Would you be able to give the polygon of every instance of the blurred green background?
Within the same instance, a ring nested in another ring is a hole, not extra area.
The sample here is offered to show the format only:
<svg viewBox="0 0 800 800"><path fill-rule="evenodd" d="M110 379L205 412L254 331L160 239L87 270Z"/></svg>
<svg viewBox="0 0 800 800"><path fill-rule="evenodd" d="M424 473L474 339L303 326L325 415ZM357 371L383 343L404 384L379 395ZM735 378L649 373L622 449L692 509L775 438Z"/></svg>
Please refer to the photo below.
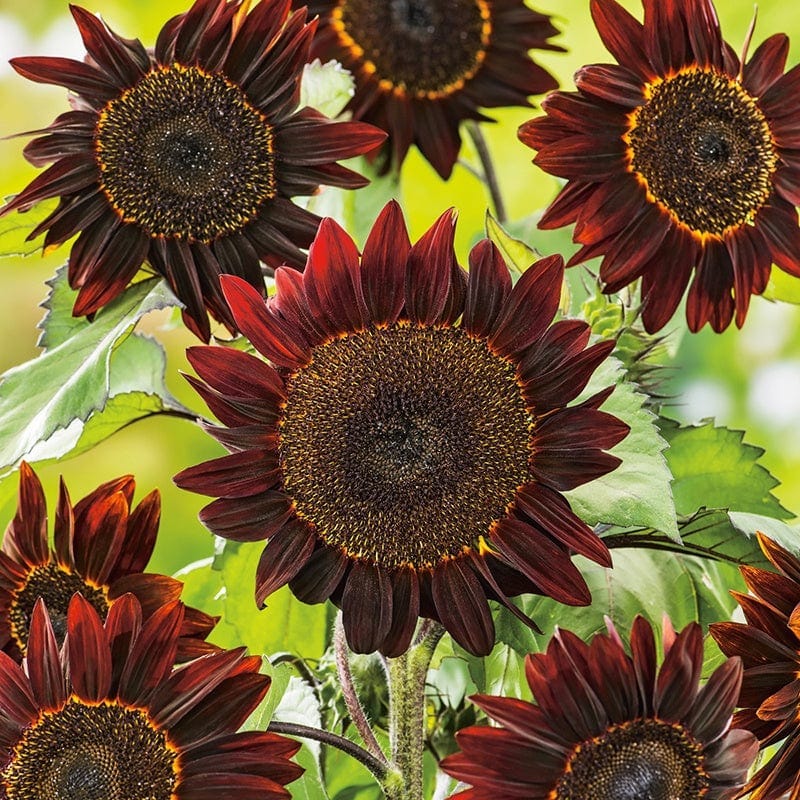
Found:
<svg viewBox="0 0 800 800"><path fill-rule="evenodd" d="M746 441L767 449L762 461L783 483L775 492L791 511L800 507L800 308L755 297L744 329L717 336L707 329L695 336L683 335L683 319L679 315L669 339L677 349L669 390L674 396L671 415L690 423L713 415L719 423L747 430ZM212 539L196 519L204 498L177 490L170 479L181 468L221 454L223 450L197 428L184 421L164 418L137 423L83 456L40 470L52 509L59 473L63 473L75 501L103 481L129 471L137 477L139 498L157 486L163 494L164 514L152 570L172 573L188 563L212 554ZM0 0L0 137L45 126L68 106L64 90L32 84L17 76L5 62L12 56L39 54L82 57L83 50L65 0ZM481 183L459 166L447 184L413 151L402 171L402 200L414 239L445 209L455 204L460 212L457 243L462 261L482 228L487 199ZM0 371L36 356L37 329L47 279L67 256L66 247L55 253L0 261L0 292L8 301L0 317ZM538 111L517 109L493 113L500 123L485 127L512 221L544 208L558 189L556 181L529 164L534 153L517 141L516 127ZM572 73L584 63L609 61L588 14L588 0L541 1L534 8L552 15L562 34L557 40L569 50L567 54L541 53L534 57L557 75L564 89L572 89ZM183 0L98 0L88 5L123 36L140 38L151 46L164 20L188 7ZM144 329L156 335L168 348L168 385L181 401L199 410L203 407L177 372L190 371L182 350L196 341L179 327L170 326L168 314L155 314L145 320ZM786 31L793 41L789 64L800 61L800 8L778 0L761 0L754 44L773 32ZM26 139L4 139L0 141L0 193L7 196L20 190L37 172L20 157ZM726 38L739 51L754 9L750 2L721 0L718 9ZM545 253L564 239L534 232L531 243ZM0 508L0 531L13 515L13 503ZM640 16L640 3L627 0L622 4ZM475 155L465 144L463 158L474 163Z"/></svg>

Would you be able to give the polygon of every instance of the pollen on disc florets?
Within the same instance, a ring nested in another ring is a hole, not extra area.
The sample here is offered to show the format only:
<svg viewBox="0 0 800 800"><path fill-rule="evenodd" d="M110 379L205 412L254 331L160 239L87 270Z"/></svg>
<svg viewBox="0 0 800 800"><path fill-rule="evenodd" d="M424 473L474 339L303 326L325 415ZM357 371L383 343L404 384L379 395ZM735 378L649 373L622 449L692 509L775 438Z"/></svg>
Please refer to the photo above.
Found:
<svg viewBox="0 0 800 800"><path fill-rule="evenodd" d="M89 584L79 575L52 562L32 568L26 577L24 586L16 591L8 610L11 634L20 650L23 654L27 646L29 625L36 601L41 597L48 607L52 626L58 642L62 643L66 634L66 615L70 600L76 592L80 592L104 619L109 607L108 597L103 589Z"/></svg>
<svg viewBox="0 0 800 800"><path fill-rule="evenodd" d="M286 491L293 497L298 514L313 524L326 544L389 569L407 565L428 569L475 546L513 502L518 487L531 479L528 465L533 422L517 383L514 364L492 353L485 342L452 327L430 328L404 324L349 334L314 348L311 364L291 374L280 430L280 457Z"/></svg>
<svg viewBox="0 0 800 800"><path fill-rule="evenodd" d="M602 735L576 746L571 755L567 767L552 794L550 800L597 800L602 797L620 800L697 800L706 794L711 783L704 769L703 748L682 725L667 723L654 719L641 719L614 726Z"/></svg>
<svg viewBox="0 0 800 800"><path fill-rule="evenodd" d="M433 99L459 90L475 74L485 58L491 35L490 11L485 0L389 0L385 3L376 3L371 0L341 0L333 11L333 24L343 44L356 59L363 60L365 69L375 75L385 89Z"/></svg>
<svg viewBox="0 0 800 800"><path fill-rule="evenodd" d="M164 733L155 726L144 711L109 703L90 705L73 698L60 710L43 713L39 720L25 731L15 748L13 759L3 772L3 787L8 800L127 800L142 798L149 800L171 800L176 782L176 752L171 747Z"/></svg>
<svg viewBox="0 0 800 800"><path fill-rule="evenodd" d="M242 89L218 74L206 72L199 67L176 64L151 71L142 80L106 105L99 117L96 132L96 156L101 172L101 187L120 217L147 230L151 235L209 242L221 236L239 231L256 215L260 204L276 194L275 159L272 128L261 112L251 105Z"/></svg>
<svg viewBox="0 0 800 800"><path fill-rule="evenodd" d="M655 80L646 86L646 102L633 111L625 138L629 146L630 168L643 179L652 198L663 206L676 221L700 235L721 236L726 230L750 223L772 193L772 179L778 160L768 123L755 101L736 80L712 70L690 67L668 78Z"/></svg>

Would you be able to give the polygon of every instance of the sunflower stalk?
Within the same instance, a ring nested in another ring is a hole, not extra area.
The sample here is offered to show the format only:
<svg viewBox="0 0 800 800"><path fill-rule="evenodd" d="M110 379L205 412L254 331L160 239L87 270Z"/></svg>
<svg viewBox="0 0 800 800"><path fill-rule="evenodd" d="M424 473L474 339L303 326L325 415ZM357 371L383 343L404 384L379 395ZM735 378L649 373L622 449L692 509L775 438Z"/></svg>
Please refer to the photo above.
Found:
<svg viewBox="0 0 800 800"><path fill-rule="evenodd" d="M478 154L483 173L482 178L489 192L498 222L504 224L507 220L507 215L494 164L487 143L478 123L469 119L465 124L466 129Z"/></svg>
<svg viewBox="0 0 800 800"><path fill-rule="evenodd" d="M425 690L427 674L436 648L445 631L441 624L429 624L426 635L418 640L404 655L388 660L390 697L390 732L392 759L402 778L402 782L388 781L384 784L384 792L387 800L420 800L423 796L423 756L425 740Z"/></svg>
<svg viewBox="0 0 800 800"><path fill-rule="evenodd" d="M349 739L329 731L300 724L280 721L271 721L268 727L269 732L282 734L298 738L310 739L336 748L360 762L382 783L390 776L390 771L386 764L380 761L357 744Z"/></svg>
<svg viewBox="0 0 800 800"><path fill-rule="evenodd" d="M353 679L350 663L350 654L342 621L342 615L341 610L336 617L334 628L334 649L337 672L346 706L351 719L362 739L368 752L388 767L386 757L377 740L358 696Z"/></svg>

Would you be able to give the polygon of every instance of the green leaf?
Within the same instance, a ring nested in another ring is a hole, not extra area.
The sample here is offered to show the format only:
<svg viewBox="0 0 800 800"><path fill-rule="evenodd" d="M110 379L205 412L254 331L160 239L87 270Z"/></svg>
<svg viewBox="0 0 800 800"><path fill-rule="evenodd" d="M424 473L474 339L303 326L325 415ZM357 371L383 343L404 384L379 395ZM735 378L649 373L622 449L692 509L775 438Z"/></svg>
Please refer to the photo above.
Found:
<svg viewBox="0 0 800 800"><path fill-rule="evenodd" d="M487 209L485 220L486 235L497 247L511 272L513 283L536 261L543 257L541 253L529 246L522 240L513 236L504 229ZM559 307L563 313L568 314L571 302L569 286L565 279L563 284ZM527 230L527 221L523 221L518 225L523 229Z"/></svg>
<svg viewBox="0 0 800 800"><path fill-rule="evenodd" d="M0 218L0 257L11 257L28 256L41 250L41 242L28 241L27 238L31 231L55 209L58 203L57 199L49 199L36 204L33 208L25 212L13 212Z"/></svg>
<svg viewBox="0 0 800 800"><path fill-rule="evenodd" d="M504 259L515 281L522 275L534 261L542 256L522 241L510 235L500 224L487 209L485 220L486 235L497 247Z"/></svg>
<svg viewBox="0 0 800 800"><path fill-rule="evenodd" d="M220 571L214 569L214 557L210 557L188 564L172 576L181 581L183 585L181 600L187 605L202 609L209 614L222 617L224 610L224 602L222 581ZM227 646L224 642L217 639L221 629L219 625L211 633L209 639L220 646Z"/></svg>
<svg viewBox="0 0 800 800"><path fill-rule="evenodd" d="M764 451L758 447L743 443L744 432L715 426L713 422L706 422L696 426L683 427L673 420L661 419L661 432L670 445L666 457L674 478L673 487L676 508L679 514L691 515L701 508L718 508L751 513L778 519L787 519L793 517L770 491L780 483L758 461Z"/></svg>
<svg viewBox="0 0 800 800"><path fill-rule="evenodd" d="M798 533L781 520L743 512L731 512L724 509L700 510L680 528L684 544L692 552L737 565L748 565L769 569L773 569L759 547L755 534L760 531L791 551L798 553Z"/></svg>
<svg viewBox="0 0 800 800"><path fill-rule="evenodd" d="M242 730L266 730L287 690L292 678L292 668L286 664L272 665L265 656L263 660L262 672L270 676L271 680L270 687L265 697L243 726Z"/></svg>
<svg viewBox="0 0 800 800"><path fill-rule="evenodd" d="M748 538L758 553L759 558L763 558L764 566L768 565L756 543L755 536L756 531L762 533L796 555L800 556L800 537L796 527L791 527L782 521L771 517L743 512L729 511L728 517L732 525L739 534ZM754 563L754 561L749 561L745 563Z"/></svg>
<svg viewBox="0 0 800 800"><path fill-rule="evenodd" d="M330 217L337 221L355 241L358 246L362 247L379 213L391 199L398 199L400 192L399 176L394 171L381 176L375 166L362 156L342 162L345 166L370 179L369 185L356 191L327 187L323 187L318 194L310 198L307 205L308 210L322 217Z"/></svg>
<svg viewBox="0 0 800 800"><path fill-rule="evenodd" d="M625 527L644 527L657 529L676 541L680 541L670 483L671 477L663 452L667 445L656 424L657 418L646 406L647 396L639 392L632 383L625 380L625 373L618 361L612 358L606 360L597 370L582 397L587 397L610 385L616 385L614 392L601 408L627 423L632 428L627 437L611 451L623 461L617 468L605 476L565 493L576 513L590 525L601 523Z"/></svg>
<svg viewBox="0 0 800 800"><path fill-rule="evenodd" d="M295 599L287 586L269 596L265 610L259 610L255 603L254 592L256 568L265 542L244 543L226 542L215 560L213 568L220 571L223 596L223 611L219 635L227 647L246 645L250 652L269 656L278 652L288 651L302 658L318 658L328 645L329 629L326 606L322 604L309 606Z"/></svg>
<svg viewBox="0 0 800 800"><path fill-rule="evenodd" d="M780 301L793 304L800 304L800 281L795 277L790 275L779 268L773 267L768 285L763 295L766 299Z"/></svg>
<svg viewBox="0 0 800 800"><path fill-rule="evenodd" d="M735 566L695 557L643 549L613 550L613 568L607 570L580 556L575 556L575 562L586 580L592 595L591 605L584 607L565 606L547 597L527 595L518 599L515 603L537 623L543 633L536 633L504 609L498 608L494 615L496 627L496 644L488 658L476 658L445 639L440 647L444 661L452 653L465 661L478 692L530 699L531 693L524 676L524 655L544 651L557 628L569 630L588 643L597 633L606 633L606 618L611 619L623 639L627 641L634 618L643 615L657 631L661 631L664 614L668 616L677 630L697 620L705 629L710 623L729 619L737 604L728 589L746 590L744 583ZM704 675L708 676L722 661L722 656L708 635L705 644Z"/></svg>
<svg viewBox="0 0 800 800"><path fill-rule="evenodd" d="M300 107L309 106L332 118L340 114L354 94L354 81L350 72L342 67L338 61L330 61L323 65L320 59L316 59L304 67L301 84Z"/></svg>
<svg viewBox="0 0 800 800"><path fill-rule="evenodd" d="M131 335L136 324L148 312L166 307L177 302L160 279L149 279L133 285L96 315L94 322L71 319L71 302L66 298L74 293L67 289L65 271L62 267L52 284L52 293L46 304L48 312L42 324L42 340L46 348L37 358L8 370L0 379L0 469L14 465L24 458L34 461L62 457L68 453L86 449L130 422L154 413L167 412L191 414L170 395L164 382L165 356L159 344L148 337Z"/></svg>
<svg viewBox="0 0 800 800"><path fill-rule="evenodd" d="M626 639L636 614L641 614L657 628L661 626L663 614L667 615L678 630L692 621L697 621L705 628L712 622L728 619L737 605L728 589L746 589L736 567L695 557L640 549L618 549L613 551L613 569L603 568L579 556L575 559L593 595L590 607L567 607L549 598L527 595L518 605L542 628L543 634L536 634L508 613L499 614L497 618L497 638L522 655L543 650L557 626L572 631L585 641L605 629L605 616L612 620L622 636Z"/></svg>
<svg viewBox="0 0 800 800"><path fill-rule="evenodd" d="M312 687L298 677L291 677L273 717L277 721L289 722L322 729L322 720L318 702ZM305 773L296 781L291 784L291 794L293 798L301 798L305 800L328 800L321 775L321 746L319 742L308 739L302 739L303 746L294 759L305 769Z"/></svg>

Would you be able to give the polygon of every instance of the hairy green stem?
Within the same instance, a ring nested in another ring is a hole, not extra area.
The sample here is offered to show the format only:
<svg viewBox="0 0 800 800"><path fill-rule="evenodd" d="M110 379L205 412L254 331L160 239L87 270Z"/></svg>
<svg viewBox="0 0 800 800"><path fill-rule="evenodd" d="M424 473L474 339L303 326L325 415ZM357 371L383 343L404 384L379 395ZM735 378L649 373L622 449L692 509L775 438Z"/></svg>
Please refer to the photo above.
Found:
<svg viewBox="0 0 800 800"><path fill-rule="evenodd" d="M392 759L401 777L400 781L393 780L383 785L387 800L423 800L423 757L425 737L425 689L427 673L436 647L444 632L444 627L435 623L424 623L426 634L403 655L389 660L390 706L390 730Z"/></svg>
<svg viewBox="0 0 800 800"><path fill-rule="evenodd" d="M334 628L334 645L335 661L345 703L353 723L365 744L367 751L384 764L389 764L373 732L355 688L349 661L350 654L342 622L342 614L340 610L336 617Z"/></svg>
<svg viewBox="0 0 800 800"><path fill-rule="evenodd" d="M466 130L471 139L478 154L483 172L483 179L488 189L492 202L497 220L502 224L508 220L494 164L488 146L478 123L473 120L469 120L465 122Z"/></svg>
<svg viewBox="0 0 800 800"><path fill-rule="evenodd" d="M389 773L387 766L354 742L340 735L327 731L300 724L276 721L272 721L268 727L269 731L299 738L311 739L335 747L359 761L383 784L386 780Z"/></svg>

